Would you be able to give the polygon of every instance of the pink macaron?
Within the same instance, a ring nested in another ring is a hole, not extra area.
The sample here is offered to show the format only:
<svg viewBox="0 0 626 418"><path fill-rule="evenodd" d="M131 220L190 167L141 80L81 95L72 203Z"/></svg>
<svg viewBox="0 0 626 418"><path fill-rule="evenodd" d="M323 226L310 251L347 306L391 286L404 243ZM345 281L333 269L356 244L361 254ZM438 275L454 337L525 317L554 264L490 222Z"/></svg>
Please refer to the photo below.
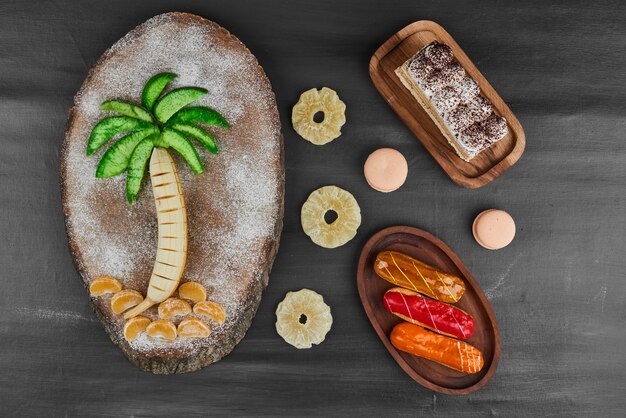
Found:
<svg viewBox="0 0 626 418"><path fill-rule="evenodd" d="M408 171L408 165L404 156L397 150L390 148L381 148L370 154L365 163L364 169L364 173L366 180L371 187L378 191L386 193L394 191L401 187L404 183L407 177Z"/></svg>
<svg viewBox="0 0 626 418"><path fill-rule="evenodd" d="M472 230L475 238L478 243L485 248L492 250L502 249L511 243L516 233L516 228L514 220L507 212L496 209L489 209L480 213L474 221Z"/></svg>

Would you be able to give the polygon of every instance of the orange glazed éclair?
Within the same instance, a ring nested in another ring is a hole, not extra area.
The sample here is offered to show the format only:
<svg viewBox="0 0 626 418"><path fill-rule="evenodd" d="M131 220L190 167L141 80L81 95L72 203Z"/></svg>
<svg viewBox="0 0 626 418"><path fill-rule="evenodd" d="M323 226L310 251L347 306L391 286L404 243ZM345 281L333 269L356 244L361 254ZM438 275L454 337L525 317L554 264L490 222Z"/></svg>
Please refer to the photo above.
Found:
<svg viewBox="0 0 626 418"><path fill-rule="evenodd" d="M402 322L393 328L390 338L393 346L399 350L410 354L431 360L458 371L471 374L480 372L484 364L484 360L481 352L473 346L465 342L430 331L420 326L406 322Z"/></svg>
<svg viewBox="0 0 626 418"><path fill-rule="evenodd" d="M457 276L439 271L433 267L402 253L394 251L383 251L378 254L374 264L374 270L376 274L385 280L395 285L411 290L415 291L440 301L448 303L456 303L462 296L466 289L464 282Z"/></svg>

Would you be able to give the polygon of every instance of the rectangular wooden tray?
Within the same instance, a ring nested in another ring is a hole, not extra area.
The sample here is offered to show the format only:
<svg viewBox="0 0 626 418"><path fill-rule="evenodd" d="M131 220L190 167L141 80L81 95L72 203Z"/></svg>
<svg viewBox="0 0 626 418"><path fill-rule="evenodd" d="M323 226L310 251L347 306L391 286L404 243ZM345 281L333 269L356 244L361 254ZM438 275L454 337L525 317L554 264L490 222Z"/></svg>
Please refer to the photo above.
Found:
<svg viewBox="0 0 626 418"><path fill-rule="evenodd" d="M369 66L370 77L378 91L453 181L466 188L479 188L491 182L517 162L525 149L525 134L518 120L508 106L449 34L434 21L417 21L402 29L385 42L372 56ZM444 43L450 47L459 63L478 84L483 95L491 101L497 114L505 117L509 125L509 134L488 149L483 151L469 162L463 161L448 143L446 139L427 113L403 85L394 71L417 52L433 41Z"/></svg>

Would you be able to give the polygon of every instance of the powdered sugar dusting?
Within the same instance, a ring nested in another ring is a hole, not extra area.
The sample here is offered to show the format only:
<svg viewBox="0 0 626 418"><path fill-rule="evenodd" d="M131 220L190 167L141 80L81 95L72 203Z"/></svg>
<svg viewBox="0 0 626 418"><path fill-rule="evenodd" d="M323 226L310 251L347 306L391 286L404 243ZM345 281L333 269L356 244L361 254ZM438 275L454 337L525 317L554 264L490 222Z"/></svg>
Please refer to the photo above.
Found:
<svg viewBox="0 0 626 418"><path fill-rule="evenodd" d="M139 101L144 81L158 72L169 71L178 75L171 87L196 86L205 88L210 92L196 104L214 108L223 114L232 126L231 130L209 129L217 139L220 153L214 156L197 147L207 170L200 176L193 175L182 159L171 150L180 176L187 208L189 235L188 258L183 281L197 281L208 287L209 299L224 305L227 320L221 327L213 323L214 331L209 338L194 340L179 338L171 342L142 336L130 344L135 351L159 355L174 350L190 353L207 349L236 325L247 304L247 293L259 286L281 211L282 173L280 127L273 93L255 58L235 39L217 25L184 20L167 13L142 24L140 32L131 32L108 50L76 96L72 123L66 137L62 166L67 226L80 271L87 282L102 274L114 276L126 287L145 293L156 252L156 215L149 180L145 182L134 207L127 204L124 197L125 175L109 179L95 179L96 166L106 147L90 158L85 156L86 141L95 123L106 114L99 110L100 103L111 98ZM95 300L102 311L113 317L116 330L121 335L124 321L110 313L108 297ZM156 319L156 311L153 307L145 315Z"/></svg>

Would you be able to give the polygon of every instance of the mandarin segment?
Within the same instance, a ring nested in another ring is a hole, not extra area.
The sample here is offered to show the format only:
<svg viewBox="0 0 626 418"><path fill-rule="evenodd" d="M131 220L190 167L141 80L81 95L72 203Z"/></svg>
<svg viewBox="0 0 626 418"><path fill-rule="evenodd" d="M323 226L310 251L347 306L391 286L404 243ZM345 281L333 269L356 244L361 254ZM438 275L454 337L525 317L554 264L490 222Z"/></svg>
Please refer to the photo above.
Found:
<svg viewBox="0 0 626 418"><path fill-rule="evenodd" d="M158 314L161 319L169 319L173 318L177 316L182 316L187 315L192 312L191 305L187 302L181 299L175 298L169 298L160 304L158 308Z"/></svg>
<svg viewBox="0 0 626 418"><path fill-rule="evenodd" d="M142 302L144 298L140 293L134 290L130 289L126 289L117 293L112 297L111 302L111 307L112 311L116 314L120 314L136 306Z"/></svg>
<svg viewBox="0 0 626 418"><path fill-rule="evenodd" d="M331 328L333 321L330 308L324 301L321 295L309 289L302 289L297 292L288 292L284 300L279 303L276 312L276 329L279 335L288 343L299 349L311 348L313 344L319 344L324 341L326 335Z"/></svg>
<svg viewBox="0 0 626 418"><path fill-rule="evenodd" d="M178 326L178 336L185 338L204 338L209 336L211 332L210 326L200 319L195 317L191 317L183 320Z"/></svg>
<svg viewBox="0 0 626 418"><path fill-rule="evenodd" d="M160 338L168 340L174 340L177 335L177 330L175 325L171 321L163 319L158 320L154 321L147 326L146 331L147 335L154 338Z"/></svg>
<svg viewBox="0 0 626 418"><path fill-rule="evenodd" d="M225 312L223 306L215 302L209 301L204 301L198 303L194 305L193 310L194 314L205 316L215 321L220 324L223 324L225 320Z"/></svg>
<svg viewBox="0 0 626 418"><path fill-rule="evenodd" d="M189 300L194 303L202 302L206 300L207 294L205 287L199 283L195 282L187 282L180 285L178 289L179 297L183 299Z"/></svg>
<svg viewBox="0 0 626 418"><path fill-rule="evenodd" d="M124 326L124 337L127 341L131 342L135 340L141 333L145 331L148 326L151 322L151 320L143 316L136 316L127 321Z"/></svg>
<svg viewBox="0 0 626 418"><path fill-rule="evenodd" d="M89 289L90 295L93 297L98 297L107 294L114 294L119 292L123 289L121 283L117 280L109 276L99 276L90 284Z"/></svg>
<svg viewBox="0 0 626 418"><path fill-rule="evenodd" d="M341 127L346 123L345 113L346 107L335 91L324 86L321 90L313 88L302 93L298 102L293 108L292 113L292 124L297 133L303 138L316 145L323 145L335 139L341 135ZM314 117L317 113L321 113L324 118L319 122L314 121Z"/></svg>

